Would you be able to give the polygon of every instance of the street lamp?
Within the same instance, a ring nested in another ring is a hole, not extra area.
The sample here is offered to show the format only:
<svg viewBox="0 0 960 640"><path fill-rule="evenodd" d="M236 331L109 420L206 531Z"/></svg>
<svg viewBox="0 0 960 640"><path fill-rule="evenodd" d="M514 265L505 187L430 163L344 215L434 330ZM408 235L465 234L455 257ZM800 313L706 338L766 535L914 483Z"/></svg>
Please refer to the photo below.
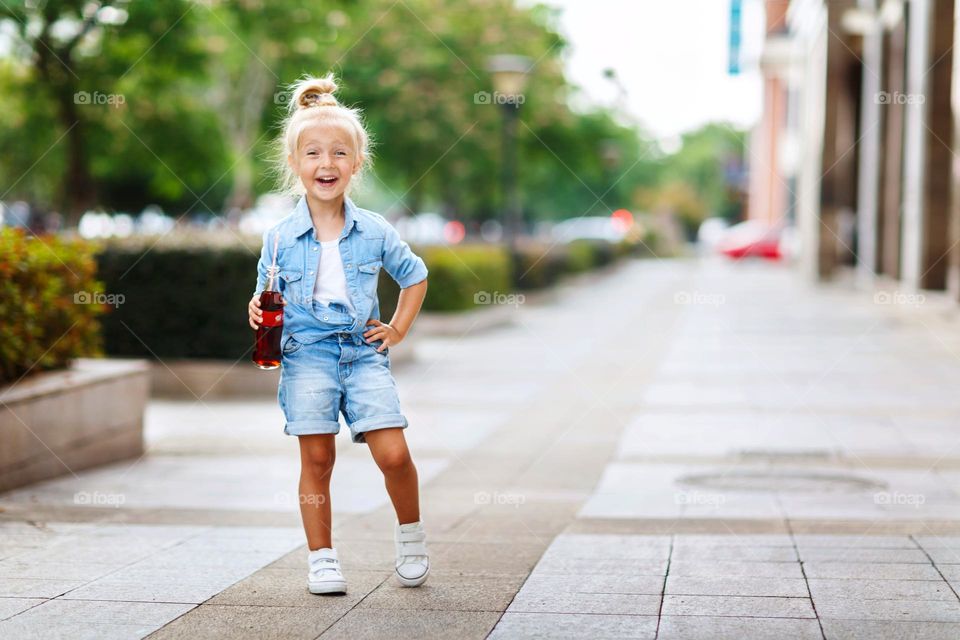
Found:
<svg viewBox="0 0 960 640"><path fill-rule="evenodd" d="M488 59L487 70L491 73L494 91L492 102L500 105L503 116L502 147L502 171L501 176L504 212L504 227L509 247L514 250L516 238L521 229L521 205L519 192L517 186L517 162L516 133L519 109L525 100L523 93L532 64L530 59L525 56L506 54L492 56Z"/></svg>

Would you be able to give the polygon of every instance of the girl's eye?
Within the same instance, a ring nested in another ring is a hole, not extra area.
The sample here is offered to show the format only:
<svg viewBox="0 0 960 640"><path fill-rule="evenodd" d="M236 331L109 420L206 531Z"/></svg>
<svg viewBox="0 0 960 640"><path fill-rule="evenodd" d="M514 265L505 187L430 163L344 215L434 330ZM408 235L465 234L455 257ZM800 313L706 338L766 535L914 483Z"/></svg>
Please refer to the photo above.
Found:
<svg viewBox="0 0 960 640"><path fill-rule="evenodd" d="M338 150L337 155L345 156L347 155L345 151L339 151Z"/></svg>

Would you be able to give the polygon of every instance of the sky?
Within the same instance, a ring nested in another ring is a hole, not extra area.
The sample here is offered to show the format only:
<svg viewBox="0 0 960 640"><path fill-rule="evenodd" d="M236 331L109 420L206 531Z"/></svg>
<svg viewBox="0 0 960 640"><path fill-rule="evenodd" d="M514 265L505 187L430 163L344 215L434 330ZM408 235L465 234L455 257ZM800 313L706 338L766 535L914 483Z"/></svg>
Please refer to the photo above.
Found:
<svg viewBox="0 0 960 640"><path fill-rule="evenodd" d="M748 128L759 118L762 102L762 80L756 63L763 41L763 0L743 0L743 36L742 73L736 77L728 74L728 47L731 0L539 0L545 4L562 9L560 29L570 42L566 63L568 79L583 89L587 99L595 104L615 105L620 91L603 74L604 68L613 67L626 92L624 107L651 135L669 142L681 133L713 120L725 120Z"/></svg>

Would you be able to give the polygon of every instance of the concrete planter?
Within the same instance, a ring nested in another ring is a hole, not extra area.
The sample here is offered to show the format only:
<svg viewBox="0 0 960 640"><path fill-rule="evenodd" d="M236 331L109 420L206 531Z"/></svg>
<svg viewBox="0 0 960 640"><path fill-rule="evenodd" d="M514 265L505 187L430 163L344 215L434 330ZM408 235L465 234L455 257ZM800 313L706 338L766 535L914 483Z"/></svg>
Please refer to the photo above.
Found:
<svg viewBox="0 0 960 640"><path fill-rule="evenodd" d="M149 391L149 364L142 360L98 359L76 359L69 369L34 374L20 382L0 389L0 491L6 490L109 462L138 457L143 453L143 414Z"/></svg>

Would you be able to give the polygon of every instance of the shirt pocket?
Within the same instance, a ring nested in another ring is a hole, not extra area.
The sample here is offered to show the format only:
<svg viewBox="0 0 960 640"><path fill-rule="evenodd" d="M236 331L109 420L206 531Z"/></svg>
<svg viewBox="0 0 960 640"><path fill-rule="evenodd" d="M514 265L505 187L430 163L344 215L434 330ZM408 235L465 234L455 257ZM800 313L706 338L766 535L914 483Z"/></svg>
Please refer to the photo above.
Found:
<svg viewBox="0 0 960 640"><path fill-rule="evenodd" d="M378 259L362 263L357 265L359 283L359 287L361 291L367 299L376 299L379 274L382 267L382 261Z"/></svg>
<svg viewBox="0 0 960 640"><path fill-rule="evenodd" d="M302 271L285 269L280 272L280 274L284 289L283 293L285 301L300 305L307 304L303 301L302 284Z"/></svg>

